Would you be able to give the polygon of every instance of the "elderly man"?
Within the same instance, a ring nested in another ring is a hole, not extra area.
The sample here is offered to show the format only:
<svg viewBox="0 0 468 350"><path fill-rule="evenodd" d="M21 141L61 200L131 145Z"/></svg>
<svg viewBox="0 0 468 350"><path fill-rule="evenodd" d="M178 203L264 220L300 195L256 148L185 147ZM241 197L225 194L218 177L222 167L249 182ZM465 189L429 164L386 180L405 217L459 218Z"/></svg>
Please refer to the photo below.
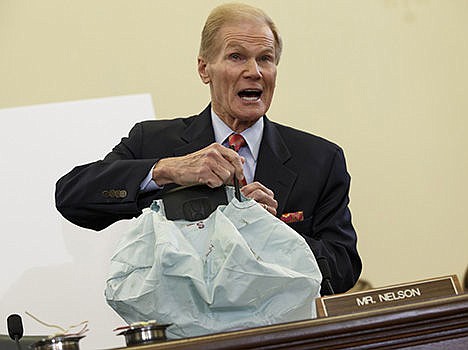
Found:
<svg viewBox="0 0 468 350"><path fill-rule="evenodd" d="M200 114L186 118L148 121L137 124L103 160L77 167L58 181L56 193L57 209L71 222L84 227L100 230L119 220L135 217L156 198L168 189L178 185L205 184L213 188L233 182L234 177L246 184L242 188L243 195L254 199L273 215L282 219L305 238L316 256L327 258L331 272L331 282L335 292L343 292L351 288L358 279L361 269L361 262L356 249L356 235L352 225L348 202L350 178L347 172L343 152L338 146L323 139L270 121L265 115L271 104L282 47L281 39L275 24L263 11L247 5L227 4L214 9L209 16L203 29L198 62L198 71L202 82L210 86L211 104ZM234 137L239 153L227 147Z"/></svg>

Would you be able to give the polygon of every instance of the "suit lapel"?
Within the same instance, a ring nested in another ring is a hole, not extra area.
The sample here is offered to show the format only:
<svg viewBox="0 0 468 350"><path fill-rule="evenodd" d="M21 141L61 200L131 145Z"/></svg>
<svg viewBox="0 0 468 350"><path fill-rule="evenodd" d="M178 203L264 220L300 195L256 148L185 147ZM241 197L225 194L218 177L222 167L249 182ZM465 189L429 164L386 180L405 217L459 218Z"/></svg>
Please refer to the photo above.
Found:
<svg viewBox="0 0 468 350"><path fill-rule="evenodd" d="M174 155L177 156L185 155L199 150L209 145L215 141L214 133L212 124L211 119L211 109L210 104L204 111L194 118L191 124L186 128L184 132L181 136L181 138L186 144L180 147L174 149Z"/></svg>
<svg viewBox="0 0 468 350"><path fill-rule="evenodd" d="M297 174L285 165L286 161L291 158L291 154L283 139L274 124L264 117L264 131L256 168L255 179L269 188L275 193L275 198L278 202L278 207L277 211L278 215L282 214L287 200L297 176Z"/></svg>

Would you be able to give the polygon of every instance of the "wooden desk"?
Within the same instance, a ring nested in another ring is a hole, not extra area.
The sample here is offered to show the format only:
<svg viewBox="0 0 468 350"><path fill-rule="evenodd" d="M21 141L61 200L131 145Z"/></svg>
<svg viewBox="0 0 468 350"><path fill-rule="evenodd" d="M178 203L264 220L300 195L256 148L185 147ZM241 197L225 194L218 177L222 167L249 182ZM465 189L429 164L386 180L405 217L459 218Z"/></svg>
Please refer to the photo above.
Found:
<svg viewBox="0 0 468 350"><path fill-rule="evenodd" d="M177 349L204 350L251 349L374 349L415 349L420 350L437 349L464 350L468 349L468 294L463 294L458 296L380 310L290 323L186 339L169 341L164 343L119 349L146 350Z"/></svg>

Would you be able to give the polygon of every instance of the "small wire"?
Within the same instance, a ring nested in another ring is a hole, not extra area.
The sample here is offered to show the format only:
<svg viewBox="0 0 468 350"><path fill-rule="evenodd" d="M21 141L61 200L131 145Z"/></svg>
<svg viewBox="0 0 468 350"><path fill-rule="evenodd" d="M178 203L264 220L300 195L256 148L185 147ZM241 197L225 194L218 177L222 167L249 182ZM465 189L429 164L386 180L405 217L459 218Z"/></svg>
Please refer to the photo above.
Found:
<svg viewBox="0 0 468 350"><path fill-rule="evenodd" d="M87 327L88 326L88 322L87 320L83 321L76 325L72 325L67 328L64 328L58 325L50 324L47 323L41 320L37 317L26 311L25 312L25 313L39 323L49 328L54 328L58 329L62 332L60 333L56 333L51 336L51 337L63 335L64 336L79 336L83 334L89 330ZM80 332L72 333L68 333L71 329L76 328L81 326L84 326L78 331Z"/></svg>

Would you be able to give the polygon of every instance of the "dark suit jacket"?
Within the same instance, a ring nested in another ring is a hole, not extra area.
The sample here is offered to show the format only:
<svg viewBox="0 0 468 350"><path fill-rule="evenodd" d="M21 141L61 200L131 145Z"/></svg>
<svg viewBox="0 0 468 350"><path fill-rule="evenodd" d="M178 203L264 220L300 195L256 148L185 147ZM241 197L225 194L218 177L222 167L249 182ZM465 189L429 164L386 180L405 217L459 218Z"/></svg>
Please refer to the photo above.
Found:
<svg viewBox="0 0 468 350"><path fill-rule="evenodd" d="M352 225L350 212L348 208L350 177L347 172L343 152L337 145L316 136L275 123L264 117L264 130L254 179L274 191L278 206L278 217L285 213L303 211L304 221L293 223L289 225L304 237L317 257L327 257L332 275L332 282L335 292L344 292L354 285L361 273L361 263L356 247L356 235ZM130 132L103 160L77 167L58 181L56 189L56 206L65 218L82 227L100 230L119 220L135 217L156 198L159 192L140 193L139 186L157 160L161 158L184 155L205 147L214 142L214 136L209 106L200 115L187 118L147 121L136 124Z"/></svg>

